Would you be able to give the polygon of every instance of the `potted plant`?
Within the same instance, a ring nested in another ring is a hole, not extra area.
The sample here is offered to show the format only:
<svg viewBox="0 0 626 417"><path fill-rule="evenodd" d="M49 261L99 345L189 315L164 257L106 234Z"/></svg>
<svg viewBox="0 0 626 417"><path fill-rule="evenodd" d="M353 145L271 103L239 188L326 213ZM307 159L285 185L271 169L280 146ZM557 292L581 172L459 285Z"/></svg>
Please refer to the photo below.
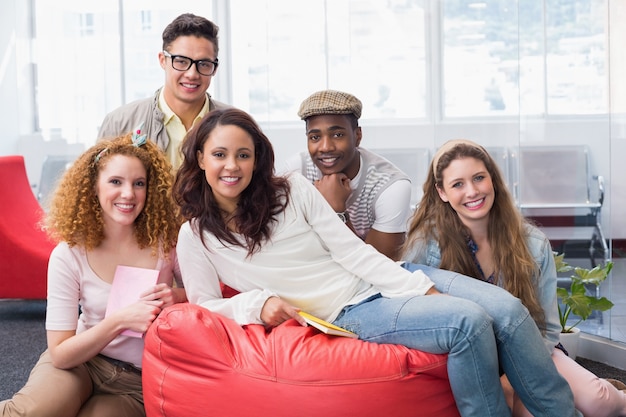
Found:
<svg viewBox="0 0 626 417"><path fill-rule="evenodd" d="M555 254L555 260L557 272L565 272L574 271L570 278L570 284L569 289L557 287L558 310L561 329L561 342L574 360L577 353L579 330L576 326L583 321L588 319L593 311L606 311L613 307L613 303L605 297L598 297L587 294L586 286L591 284L597 287L607 278L613 267L613 262L609 261L603 265L599 265L591 269L571 266L564 261L564 254L559 255ZM571 324L566 323L572 314L578 317L578 320ZM573 335L575 340L569 341L568 335Z"/></svg>

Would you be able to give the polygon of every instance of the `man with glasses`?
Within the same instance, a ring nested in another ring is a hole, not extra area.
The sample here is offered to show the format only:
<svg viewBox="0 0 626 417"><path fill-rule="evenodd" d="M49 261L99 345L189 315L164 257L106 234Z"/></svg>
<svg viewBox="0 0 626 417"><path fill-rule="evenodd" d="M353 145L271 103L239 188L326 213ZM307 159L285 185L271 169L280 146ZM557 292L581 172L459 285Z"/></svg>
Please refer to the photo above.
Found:
<svg viewBox="0 0 626 417"><path fill-rule="evenodd" d="M131 131L143 123L142 132L163 149L176 170L183 159L179 149L182 141L195 122L199 120L211 110L228 106L212 99L207 90L218 66L218 26L205 18L187 13L179 16L166 27L162 35L163 41L162 50L159 54L159 62L165 73L165 83L153 96L126 104L109 113L105 118L100 129L99 138L114 137Z"/></svg>
<svg viewBox="0 0 626 417"><path fill-rule="evenodd" d="M404 241L410 209L411 185L408 176L386 159L360 146L362 131L358 123L362 108L362 102L351 94L333 90L324 90L315 93L302 102L298 114L306 124L307 150L293 156L285 161L284 171L299 171L314 184L342 220L355 234L391 259L398 260L400 248Z"/></svg>

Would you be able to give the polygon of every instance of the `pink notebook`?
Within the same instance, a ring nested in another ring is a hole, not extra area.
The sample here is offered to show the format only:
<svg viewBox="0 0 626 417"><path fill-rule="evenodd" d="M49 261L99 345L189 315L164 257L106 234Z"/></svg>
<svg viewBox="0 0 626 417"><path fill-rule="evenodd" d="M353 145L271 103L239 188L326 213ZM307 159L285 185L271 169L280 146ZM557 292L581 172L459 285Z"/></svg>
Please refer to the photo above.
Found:
<svg viewBox="0 0 626 417"><path fill-rule="evenodd" d="M141 294L149 288L157 283L159 272L158 270L118 265L115 274L108 300L105 317L111 313L119 309L127 306L139 300ZM142 333L137 332L130 330L124 330L121 334L134 337L143 337Z"/></svg>

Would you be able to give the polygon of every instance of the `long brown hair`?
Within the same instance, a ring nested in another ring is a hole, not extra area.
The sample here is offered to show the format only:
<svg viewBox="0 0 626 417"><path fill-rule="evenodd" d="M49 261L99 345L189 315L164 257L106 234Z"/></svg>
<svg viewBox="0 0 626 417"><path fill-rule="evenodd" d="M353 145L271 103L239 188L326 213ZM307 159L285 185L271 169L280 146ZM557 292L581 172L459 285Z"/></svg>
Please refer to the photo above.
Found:
<svg viewBox="0 0 626 417"><path fill-rule="evenodd" d="M448 143L442 147L430 164L427 178L423 186L424 195L410 222L408 236L402 250L406 257L414 246L433 240L437 240L441 253L441 261L440 268L457 272L480 279L481 275L467 246L467 240L470 236L470 231L462 222L453 208L439 197L436 187L443 188L443 172L454 160L462 158L473 158L483 162L491 178L494 189L495 199L489 215L488 236L495 264L494 276L501 281L502 287L520 299L530 312L540 329L545 322L545 314L539 303L536 291L540 270L527 245L526 226L528 222L521 214L515 205L512 197L506 186L497 164L484 148L470 141L461 140Z"/></svg>
<svg viewBox="0 0 626 417"><path fill-rule="evenodd" d="M274 154L272 144L249 114L234 108L212 110L189 133L182 146L183 162L177 173L174 185L174 199L180 206L183 217L188 220L193 220L193 225L206 248L203 236L204 231L211 233L222 242L247 248L249 256L261 248L262 243L271 237L271 223L276 220L276 215L282 212L288 204L289 183L285 178L274 175ZM204 171L200 169L197 157L198 151L203 151L204 145L215 128L229 125L238 126L249 134L254 142L255 166L251 182L242 193L232 218L236 223L238 232L245 237L244 245L227 226L224 221L221 210L205 177Z"/></svg>

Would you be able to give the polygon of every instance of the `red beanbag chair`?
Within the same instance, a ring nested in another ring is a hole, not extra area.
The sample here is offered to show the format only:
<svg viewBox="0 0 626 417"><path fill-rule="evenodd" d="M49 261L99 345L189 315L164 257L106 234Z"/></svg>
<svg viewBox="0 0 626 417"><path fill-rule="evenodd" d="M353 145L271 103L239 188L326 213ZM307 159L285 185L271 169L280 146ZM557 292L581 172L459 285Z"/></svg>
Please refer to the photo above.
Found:
<svg viewBox="0 0 626 417"><path fill-rule="evenodd" d="M438 417L459 416L448 382L445 355L430 354L396 345L376 344L353 339L322 334L312 327L302 327L293 319L269 331L260 325L240 326L233 321L199 306L188 304L177 304L164 310L146 333L143 363L143 383L145 407L148 417L165 416L255 416L288 417L403 416Z"/></svg>

